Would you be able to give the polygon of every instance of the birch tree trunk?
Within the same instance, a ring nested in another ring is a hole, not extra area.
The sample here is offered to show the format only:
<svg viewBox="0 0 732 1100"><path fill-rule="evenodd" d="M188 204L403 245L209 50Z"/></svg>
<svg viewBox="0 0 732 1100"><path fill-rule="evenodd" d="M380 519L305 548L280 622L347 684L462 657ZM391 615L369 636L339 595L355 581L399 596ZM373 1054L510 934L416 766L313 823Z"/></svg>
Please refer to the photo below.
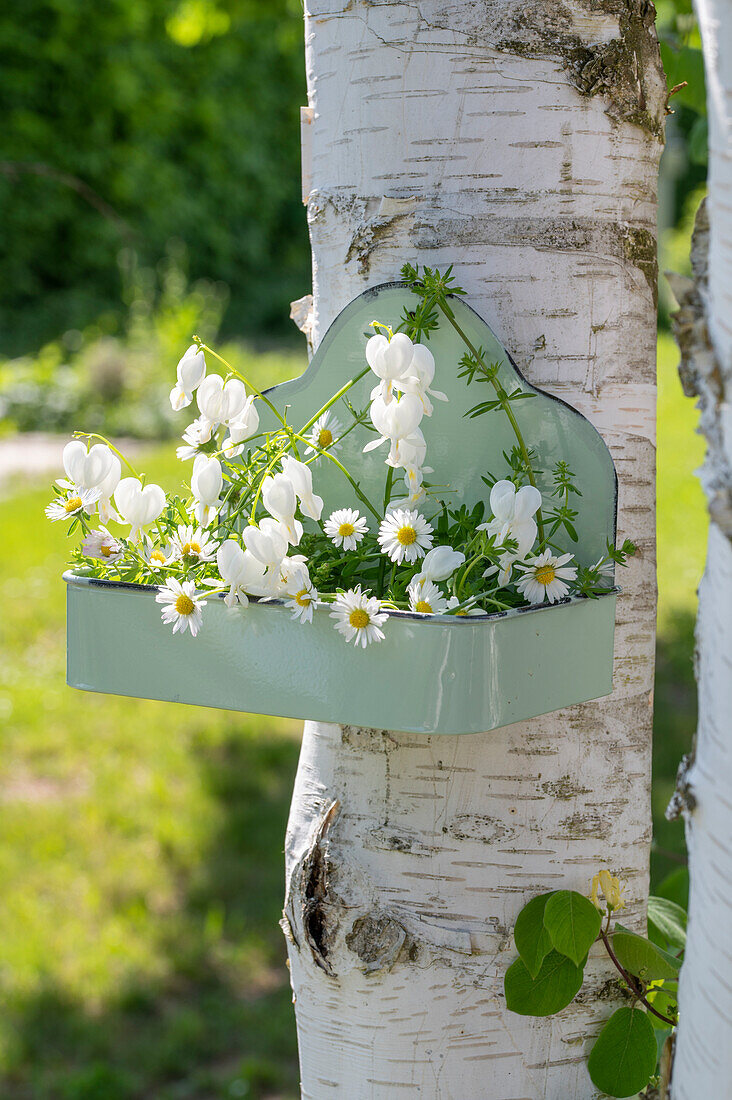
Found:
<svg viewBox="0 0 732 1100"><path fill-rule="evenodd" d="M699 716L694 757L682 776L676 800L685 812L691 874L691 889L687 948L680 983L680 1020L672 1078L673 1100L697 1100L701 1097L732 1099L732 952L729 933L732 926L732 416L732 72L732 7L727 0L696 0L706 65L710 155L709 195L697 218L692 254L693 281L674 279L672 284L681 307L675 321L682 354L681 372L687 393L698 395L701 412L700 427L709 444L702 479L711 517L706 568L699 592L699 615L697 625Z"/></svg>
<svg viewBox="0 0 732 1100"><path fill-rule="evenodd" d="M309 108L303 112L305 183L313 258L313 344L348 301L370 285L396 278L404 261L455 267L456 278L532 382L570 401L595 423L612 449L620 480L619 531L641 548L623 577L616 636L615 688L613 696L479 736L433 737L307 723L286 842L287 892L284 918L298 1026L303 1097L386 1100L415 1096L445 1100L581 1100L595 1095L585 1068L586 1040L597 1032L617 988L599 956L580 1000L556 1018L539 1021L507 1013L501 982L513 955L512 928L521 905L536 893L564 886L587 892L591 874L604 865L628 880L632 921L648 892L650 735L655 613L654 486L656 187L666 96L653 24L654 9L647 0L544 0L420 0L307 0L305 17Z"/></svg>

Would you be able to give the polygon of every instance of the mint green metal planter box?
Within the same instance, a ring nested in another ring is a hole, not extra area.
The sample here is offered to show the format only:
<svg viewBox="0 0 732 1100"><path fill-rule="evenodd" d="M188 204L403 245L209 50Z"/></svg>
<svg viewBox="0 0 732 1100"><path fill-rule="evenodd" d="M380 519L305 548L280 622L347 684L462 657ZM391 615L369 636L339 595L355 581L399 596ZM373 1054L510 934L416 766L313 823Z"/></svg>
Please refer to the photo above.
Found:
<svg viewBox="0 0 732 1100"><path fill-rule="evenodd" d="M220 597L209 597L199 636L175 635L161 621L155 588L88 579L68 573L68 683L82 689L283 716L422 733L455 734L485 731L611 693L616 591L593 600L576 598L557 604L472 619L393 612L385 624L385 640L364 650L348 645L335 630L326 608L317 609L312 625L293 622L290 611L275 601L228 609ZM509 392L518 387L533 398L513 406L525 437L535 454L540 489L551 492L551 469L559 459L569 462L582 495L575 551L579 564L590 565L605 554L607 541L615 542L616 476L609 450L593 426L569 405L529 385L489 327L461 298L452 300L456 317L473 344L482 346L489 361L499 363L498 379ZM488 470L503 477L506 462L501 455L515 443L511 427L500 411L472 420L464 415L481 396L456 375L464 348L454 330L445 323L429 339L437 365L435 386L449 395L421 425L427 441L429 462L449 490L449 507L488 499L489 491L481 476ZM415 297L401 284L388 284L366 291L347 306L331 325L304 376L269 390L270 399L301 425L365 364L365 345L373 318L396 325L404 307L413 308ZM364 455L355 431L344 439L339 456L369 496L380 500L386 469L377 454ZM327 463L317 472L317 492L325 498L325 513L353 502L340 473ZM365 406L375 378L367 375L348 394L356 408ZM261 410L261 428L272 427L265 408Z"/></svg>
<svg viewBox="0 0 732 1100"><path fill-rule="evenodd" d="M68 572L68 684L85 690L218 707L226 709L419 733L455 734L480 732L610 693L612 686L613 637L616 596L614 592L595 600L576 599L548 608L517 610L482 619L426 617L396 611L385 625L386 640L363 650L347 645L333 627L326 609L319 609L308 627L293 621L289 610L276 602L253 603L245 610L227 608L221 598L208 599L205 627L196 638L174 635L161 621L154 588L79 578Z"/></svg>

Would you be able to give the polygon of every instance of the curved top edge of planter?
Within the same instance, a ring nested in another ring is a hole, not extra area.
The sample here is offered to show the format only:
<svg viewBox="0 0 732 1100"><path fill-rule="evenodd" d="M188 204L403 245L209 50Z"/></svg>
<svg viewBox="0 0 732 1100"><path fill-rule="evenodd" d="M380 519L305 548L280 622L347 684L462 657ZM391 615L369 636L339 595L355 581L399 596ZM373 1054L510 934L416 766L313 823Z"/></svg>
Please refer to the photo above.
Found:
<svg viewBox="0 0 732 1100"><path fill-rule="evenodd" d="M514 403L513 410L528 445L535 451L538 486L547 497L552 488L551 469L561 459L569 463L582 496L577 523L578 543L573 548L581 565L590 565L606 552L606 541L616 541L617 477L610 451L594 425L568 402L529 383L485 320L461 297L450 298L455 317L475 346L481 346L489 362L499 363L498 379L507 390L519 389L531 397ZM499 410L471 419L465 413L484 397L493 397L493 390L479 381L469 387L458 375L458 365L466 346L444 317L427 343L436 360L434 387L448 395L448 403L434 401L434 413L420 424L427 443L427 461L440 485L433 494L452 507L488 500L490 490L481 477L489 471L497 480L510 472L503 455L514 447L515 437L505 415ZM331 323L305 372L298 378L278 384L265 392L280 410L287 406L289 420L305 422L344 384L366 366L365 347L373 319L397 327L403 308L414 304L415 296L403 282L389 282L367 289L347 305ZM363 439L356 430L341 442L339 456L369 496L381 500L384 481L383 449L362 454ZM358 504L351 488L334 466L323 458L317 461L316 490L324 498L326 511ZM370 373L348 393L355 408L365 408L376 379ZM261 409L262 427L275 427L271 412ZM336 405L332 411L344 425L350 414Z"/></svg>

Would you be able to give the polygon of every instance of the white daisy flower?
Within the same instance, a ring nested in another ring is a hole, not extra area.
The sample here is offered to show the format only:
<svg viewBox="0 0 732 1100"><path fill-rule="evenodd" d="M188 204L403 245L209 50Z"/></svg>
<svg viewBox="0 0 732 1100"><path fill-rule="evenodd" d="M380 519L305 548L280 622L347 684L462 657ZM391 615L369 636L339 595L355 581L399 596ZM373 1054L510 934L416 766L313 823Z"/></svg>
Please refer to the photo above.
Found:
<svg viewBox="0 0 732 1100"><path fill-rule="evenodd" d="M384 640L384 633L380 628L388 617L386 613L382 612L379 600L362 592L360 586L339 594L334 601L334 610L329 616L335 620L335 629L344 635L347 642L353 641L355 645L365 647L372 642Z"/></svg>
<svg viewBox="0 0 732 1100"><path fill-rule="evenodd" d="M57 521L67 519L84 512L91 514L102 493L101 488L84 489L77 487L67 492L65 496L57 498L45 508L45 515L52 521Z"/></svg>
<svg viewBox="0 0 732 1100"><path fill-rule="evenodd" d="M183 633L186 629L190 630L192 636L196 636L202 624L202 609L206 603L196 591L194 582L190 581L181 582L175 578L169 578L165 585L161 587L156 597L156 602L164 606L161 615L163 623L167 625L173 624L173 633L179 632Z"/></svg>
<svg viewBox="0 0 732 1100"><path fill-rule="evenodd" d="M531 604L543 603L546 598L551 604L565 597L569 591L568 581L575 580L577 572L577 568L566 564L573 559L573 554L565 554L558 557L552 554L550 550L545 550L543 553L517 565L523 574L517 583L517 589Z"/></svg>
<svg viewBox="0 0 732 1100"><path fill-rule="evenodd" d="M404 561L411 563L423 556L432 547L432 526L416 510L396 509L388 514L379 527L378 541L383 553L387 555L391 561L400 564Z"/></svg>
<svg viewBox="0 0 732 1100"><path fill-rule="evenodd" d="M308 580L296 590L291 593L291 598L285 602L285 606L292 609L292 619L298 619L302 622L312 622L314 609L317 605L318 599L318 592L312 585Z"/></svg>
<svg viewBox="0 0 732 1100"><path fill-rule="evenodd" d="M422 614L439 614L445 611L448 605L447 599L437 585L429 580L421 582L416 579L408 586L407 593L409 598L410 610Z"/></svg>
<svg viewBox="0 0 732 1100"><path fill-rule="evenodd" d="M145 536L142 548L143 555L150 568L155 570L169 566L174 562L177 556L177 550L170 544L163 546L155 544L149 537Z"/></svg>
<svg viewBox="0 0 732 1100"><path fill-rule="evenodd" d="M324 524L324 530L335 546L347 550L355 550L359 541L361 541L368 530L367 522L356 509L344 508L333 512Z"/></svg>
<svg viewBox="0 0 732 1100"><path fill-rule="evenodd" d="M180 558L185 566L193 566L203 562L211 561L215 556L219 544L212 539L202 528L198 527L180 525L172 540L173 549L176 556Z"/></svg>
<svg viewBox="0 0 732 1100"><path fill-rule="evenodd" d="M338 441L343 432L343 426L336 416L329 409L316 420L306 437L312 445L306 449L305 454L317 453L316 448L322 451L327 450L333 453L341 447Z"/></svg>
<svg viewBox="0 0 732 1100"><path fill-rule="evenodd" d="M123 548L121 543L111 535L104 526L99 529L91 532L82 543L82 552L84 556L97 558L112 562L116 561L123 553Z"/></svg>

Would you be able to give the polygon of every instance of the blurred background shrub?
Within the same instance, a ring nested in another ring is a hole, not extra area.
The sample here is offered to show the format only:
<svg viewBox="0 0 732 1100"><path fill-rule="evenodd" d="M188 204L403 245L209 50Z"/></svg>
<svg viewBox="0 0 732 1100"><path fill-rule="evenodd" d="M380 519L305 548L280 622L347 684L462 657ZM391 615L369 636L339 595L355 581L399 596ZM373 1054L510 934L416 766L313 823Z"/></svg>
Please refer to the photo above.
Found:
<svg viewBox="0 0 732 1100"><path fill-rule="evenodd" d="M10 356L31 353L66 330L80 330L124 309L125 275L115 261L121 249L136 251L140 269L156 267L172 238L182 241L188 249L190 279L225 283L231 296L220 304L225 331L271 337L289 330L288 303L309 289L309 255L299 187L299 106L306 101L301 3L294 0L25 0L21 5L5 4L0 12L0 100L4 122L0 166L0 251L4 273L0 286L0 350Z"/></svg>

